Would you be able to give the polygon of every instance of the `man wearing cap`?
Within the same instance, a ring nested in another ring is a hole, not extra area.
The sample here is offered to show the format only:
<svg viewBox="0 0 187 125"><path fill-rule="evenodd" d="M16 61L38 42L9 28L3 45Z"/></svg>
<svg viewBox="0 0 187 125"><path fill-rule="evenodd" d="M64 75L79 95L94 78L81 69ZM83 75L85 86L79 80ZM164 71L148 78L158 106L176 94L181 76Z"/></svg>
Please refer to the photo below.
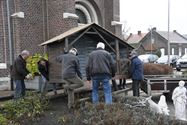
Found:
<svg viewBox="0 0 187 125"><path fill-rule="evenodd" d="M14 96L15 100L16 99L23 97L25 94L25 84L24 79L30 79L32 76L26 68L26 62L27 58L31 55L30 54L28 50L23 50L20 55L16 58L13 64L11 72L11 77L13 78L13 82L14 82L16 86Z"/></svg>
<svg viewBox="0 0 187 125"><path fill-rule="evenodd" d="M105 47L104 43L100 42L97 45L97 49L89 54L89 56L86 68L86 73L88 82L90 83L90 80L92 80L92 102L95 104L97 104L99 101L98 88L99 90L100 83L102 83L105 96L105 102L106 104L110 104L112 103L112 99L111 88L109 81L111 78L115 76L115 63L110 53L105 50L104 51Z"/></svg>
<svg viewBox="0 0 187 125"><path fill-rule="evenodd" d="M62 72L62 76L64 84L65 83L64 87L68 92L68 107L70 108L74 106L74 89L76 89L81 87L85 84L84 83L81 79L82 79L82 75L80 71L80 66L78 57L76 56L77 54L78 53L76 48L72 48L72 50L71 48L67 54L59 55L61 56L57 57L57 62L63 63L62 64L62 68L63 66Z"/></svg>
<svg viewBox="0 0 187 125"><path fill-rule="evenodd" d="M134 50L132 50L130 54L130 57L129 57L131 60L131 68L130 70L133 83L132 82L133 96L138 96L140 95L139 88L140 84L143 80L144 79L143 72L143 64L139 58L138 59L138 55L136 51Z"/></svg>

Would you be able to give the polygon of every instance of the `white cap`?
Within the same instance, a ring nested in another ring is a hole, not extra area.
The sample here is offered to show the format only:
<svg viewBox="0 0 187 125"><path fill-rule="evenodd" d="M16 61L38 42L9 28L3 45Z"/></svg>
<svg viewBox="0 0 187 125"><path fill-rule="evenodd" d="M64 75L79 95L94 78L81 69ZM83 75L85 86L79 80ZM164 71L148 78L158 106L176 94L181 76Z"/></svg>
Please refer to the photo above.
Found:
<svg viewBox="0 0 187 125"><path fill-rule="evenodd" d="M100 42L97 44L97 48L100 48L105 49L105 44L101 42Z"/></svg>
<svg viewBox="0 0 187 125"><path fill-rule="evenodd" d="M69 50L69 53L71 53L75 55L76 55L78 51L77 50L76 48L73 48Z"/></svg>

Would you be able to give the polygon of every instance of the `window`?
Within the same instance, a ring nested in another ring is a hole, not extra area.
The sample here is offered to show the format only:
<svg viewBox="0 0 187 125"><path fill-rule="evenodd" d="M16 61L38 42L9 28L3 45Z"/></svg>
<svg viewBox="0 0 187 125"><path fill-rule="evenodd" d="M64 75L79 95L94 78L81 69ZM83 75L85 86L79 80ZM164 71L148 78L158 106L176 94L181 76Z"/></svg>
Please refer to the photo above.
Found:
<svg viewBox="0 0 187 125"><path fill-rule="evenodd" d="M185 54L187 54L187 48L185 48Z"/></svg>
<svg viewBox="0 0 187 125"><path fill-rule="evenodd" d="M165 50L166 49L162 48L160 49L161 55L162 56L166 55L165 54Z"/></svg>
<svg viewBox="0 0 187 125"><path fill-rule="evenodd" d="M183 55L182 54L182 50L180 46L179 48L179 56Z"/></svg>
<svg viewBox="0 0 187 125"><path fill-rule="evenodd" d="M93 23L99 24L100 21L99 20L98 15L96 11L95 7L92 3L87 0L75 0L76 2L75 4L76 14L79 18L78 23L81 24L85 24L95 22Z"/></svg>
<svg viewBox="0 0 187 125"><path fill-rule="evenodd" d="M82 10L76 9L76 15L79 17L78 22L78 23L83 24L87 24L88 22L85 14L83 13L85 12L80 11Z"/></svg>
<svg viewBox="0 0 187 125"><path fill-rule="evenodd" d="M176 54L174 52L174 48L172 48L172 55Z"/></svg>

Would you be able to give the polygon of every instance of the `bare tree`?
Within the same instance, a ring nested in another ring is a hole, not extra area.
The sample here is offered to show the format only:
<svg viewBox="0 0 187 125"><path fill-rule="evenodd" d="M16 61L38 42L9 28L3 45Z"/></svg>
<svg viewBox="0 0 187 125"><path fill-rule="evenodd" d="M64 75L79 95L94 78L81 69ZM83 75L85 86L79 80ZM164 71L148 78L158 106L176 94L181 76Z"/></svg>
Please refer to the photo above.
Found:
<svg viewBox="0 0 187 125"><path fill-rule="evenodd" d="M129 36L126 34L130 31L130 27L127 25L127 21L122 21L122 31L123 39L125 39Z"/></svg>

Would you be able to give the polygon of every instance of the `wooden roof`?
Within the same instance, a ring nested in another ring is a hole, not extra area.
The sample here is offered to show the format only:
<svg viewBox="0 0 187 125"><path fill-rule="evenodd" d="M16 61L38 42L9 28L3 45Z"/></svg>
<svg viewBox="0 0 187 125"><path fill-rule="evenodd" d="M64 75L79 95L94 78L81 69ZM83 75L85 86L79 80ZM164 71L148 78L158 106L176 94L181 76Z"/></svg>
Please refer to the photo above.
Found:
<svg viewBox="0 0 187 125"><path fill-rule="evenodd" d="M62 42L66 37L70 37L71 35L81 32L83 33L81 35L85 35L83 34L88 33L91 28L95 33L96 34L100 36L98 37L107 37L111 39L115 39L119 40L120 43L125 45L131 48L132 50L133 48L133 47L124 41L120 38L118 37L114 34L100 26L94 23L90 23L92 24L87 24L73 28L55 37L44 42L39 45L40 46L42 46L54 43L58 41L58 42ZM78 36L81 37L80 35Z"/></svg>

